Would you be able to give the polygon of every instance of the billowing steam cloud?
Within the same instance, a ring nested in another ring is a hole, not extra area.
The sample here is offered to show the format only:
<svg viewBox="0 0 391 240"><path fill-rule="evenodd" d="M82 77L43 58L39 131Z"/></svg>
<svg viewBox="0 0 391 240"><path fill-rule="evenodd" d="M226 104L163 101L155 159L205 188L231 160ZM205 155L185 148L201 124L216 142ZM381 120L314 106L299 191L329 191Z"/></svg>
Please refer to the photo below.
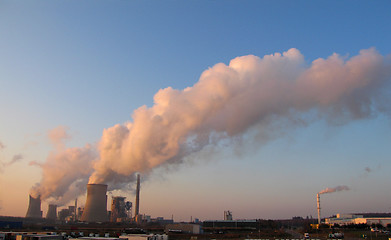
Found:
<svg viewBox="0 0 391 240"><path fill-rule="evenodd" d="M347 60L336 53L326 59L318 59L307 65L302 54L295 48L281 54L267 55L261 58L252 55L234 58L228 65L220 63L203 72L199 80L194 86L181 90L171 88L161 89L154 97L154 105L150 108L143 106L134 111L131 122L116 125L104 130L98 146L99 158L94 162L95 156L90 146L83 148L62 149L51 153L43 166L44 172L43 179L38 188L43 198L63 196L68 186L77 180L91 175L89 183L106 183L113 188L119 188L128 182L133 180L135 172L147 173L159 166L181 163L188 155L224 140L239 138L250 131L262 136L271 127L283 122L285 126L292 126L294 119L310 121L308 116L325 117L330 123L343 124L351 120L370 117L379 112L389 112L390 108L387 99L390 95L390 66L375 49L361 50L360 54ZM55 162L63 162L62 167L56 167ZM56 178L49 177L54 171Z"/></svg>
<svg viewBox="0 0 391 240"><path fill-rule="evenodd" d="M348 186L347 186L341 185L343 186L338 186L334 188L327 188L319 192L319 194L334 193L332 192L346 191L350 190Z"/></svg>
<svg viewBox="0 0 391 240"><path fill-rule="evenodd" d="M30 165L39 165L42 169L42 180L32 188L31 193L33 197L41 196L41 199L45 199L58 205L62 205L73 199L77 196L85 192L87 181L93 170L92 167L92 163L97 157L96 151L92 146L87 144L84 148L65 148L64 140L69 138L69 136L66 132L66 127L60 126L48 132L48 136L55 148L48 156L45 163L41 164L36 162L30 162Z"/></svg>

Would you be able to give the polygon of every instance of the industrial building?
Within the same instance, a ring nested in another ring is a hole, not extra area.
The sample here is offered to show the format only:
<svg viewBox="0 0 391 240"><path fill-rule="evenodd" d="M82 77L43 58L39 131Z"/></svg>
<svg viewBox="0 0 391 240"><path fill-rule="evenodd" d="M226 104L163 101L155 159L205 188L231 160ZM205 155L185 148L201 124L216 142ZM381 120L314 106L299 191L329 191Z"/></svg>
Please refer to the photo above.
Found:
<svg viewBox="0 0 391 240"><path fill-rule="evenodd" d="M121 222L125 221L127 217L126 208L125 197L116 196L118 197L112 197L111 212L111 222Z"/></svg>
<svg viewBox="0 0 391 240"><path fill-rule="evenodd" d="M200 225L196 224L185 224L179 223L181 224L167 224L165 227L165 232L166 234L171 233L178 233L195 234L199 234L203 233L202 228Z"/></svg>
<svg viewBox="0 0 391 240"><path fill-rule="evenodd" d="M168 240L168 235L164 234L128 234L130 235L119 236L119 239L122 240Z"/></svg>
<svg viewBox="0 0 391 240"><path fill-rule="evenodd" d="M356 214L337 214L336 217L326 218L325 221L326 224L334 225L336 224L340 225L359 224L365 224L369 225L376 224L380 224L385 227L389 224L391 224L391 213L360 213Z"/></svg>
<svg viewBox="0 0 391 240"><path fill-rule="evenodd" d="M229 228L240 229L238 228L247 229L255 229L258 227L259 223L255 220L224 220L226 221L218 220L211 220L209 221L204 221L203 224L204 228Z"/></svg>

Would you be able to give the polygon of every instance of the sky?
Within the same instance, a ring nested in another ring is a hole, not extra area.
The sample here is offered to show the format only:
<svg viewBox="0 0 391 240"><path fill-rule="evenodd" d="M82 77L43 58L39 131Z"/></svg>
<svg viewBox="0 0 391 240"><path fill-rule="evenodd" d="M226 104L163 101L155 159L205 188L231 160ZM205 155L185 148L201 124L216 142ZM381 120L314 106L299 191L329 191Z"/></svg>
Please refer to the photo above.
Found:
<svg viewBox="0 0 391 240"><path fill-rule="evenodd" d="M296 216L316 216L316 194L324 189L342 186L342 191L321 195L322 216L327 217L337 213L370 212L391 212L389 184L391 141L390 109L387 105L390 96L391 3L387 1L180 1L104 1L100 0L38 1L1 0L0 9L0 215L24 216L27 210L29 193L36 191L48 198L41 204L45 216L48 202L57 202L66 206L73 203L67 201L80 192L79 205L85 201L85 185L89 181L109 184L109 196L124 196L134 202L134 173L142 172L141 212L154 217L173 217L175 221L222 219L224 211L231 210L235 219L284 219Z"/></svg>

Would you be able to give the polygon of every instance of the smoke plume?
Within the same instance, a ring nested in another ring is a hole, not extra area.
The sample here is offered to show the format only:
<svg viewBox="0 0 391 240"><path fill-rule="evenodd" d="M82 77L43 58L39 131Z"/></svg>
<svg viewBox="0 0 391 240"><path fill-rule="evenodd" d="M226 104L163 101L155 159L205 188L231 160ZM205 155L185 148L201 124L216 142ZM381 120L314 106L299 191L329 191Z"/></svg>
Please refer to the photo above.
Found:
<svg viewBox="0 0 391 240"><path fill-rule="evenodd" d="M368 167L364 167L366 168L364 169L366 173L368 173L372 172L372 169Z"/></svg>
<svg viewBox="0 0 391 240"><path fill-rule="evenodd" d="M96 151L92 146L88 144L84 147L80 148L65 148L64 140L69 138L69 136L66 132L66 127L60 126L48 132L48 136L55 148L48 156L45 163L30 162L30 165L35 165L42 168L42 180L32 188L30 193L33 197L37 197L40 195L42 199L58 205L60 206L66 203L85 192L88 179L92 172L92 163L97 157Z"/></svg>
<svg viewBox="0 0 391 240"><path fill-rule="evenodd" d="M0 140L0 150L4 149L5 147L5 146Z"/></svg>
<svg viewBox="0 0 391 240"><path fill-rule="evenodd" d="M13 156L12 160L4 164L6 167L7 167L17 162L18 162L23 159L23 156L21 154L17 154Z"/></svg>
<svg viewBox="0 0 391 240"><path fill-rule="evenodd" d="M100 159L94 165L94 172L90 179L90 183L126 182L127 176L131 176L136 172L147 172L161 165L181 163L184 157L220 140L241 136L253 127L261 133L277 122L298 118L303 114L314 112L319 116L340 124L351 120L369 117L384 109L383 97L389 92L390 69L380 54L374 49L362 50L358 56L353 57L347 61L335 53L327 59L317 59L307 66L301 53L295 48L281 54L268 55L261 58L250 55L233 59L228 66L220 63L202 73L198 83L183 90L177 90L170 87L158 91L154 98L154 105L150 108L143 106L133 112L133 121L122 125L116 125L103 131L103 135L99 145Z"/></svg>
<svg viewBox="0 0 391 240"><path fill-rule="evenodd" d="M47 162L42 165L44 173L42 182L38 186L43 198L64 196L68 186L77 180L90 176L89 183L105 183L114 188L120 188L130 181L134 181L136 171L145 174L158 167L183 163L184 158L209 146L233 139L238 139L250 132L259 138L266 136L271 128L277 126L294 127L297 122L307 123L319 118L325 119L332 124L344 124L357 119L372 117L381 112L389 113L390 79L390 64L373 48L360 51L360 54L349 59L334 54L326 59L318 58L310 64L305 63L304 57L298 50L293 48L281 54L277 53L260 58L252 55L238 57L230 61L229 65L219 63L203 72L198 82L193 86L180 90L169 87L158 91L154 97L154 103L152 107L143 106L135 110L132 115L132 121L114 126L103 130L102 137L97 147L98 158L91 147L66 149L57 150L49 155ZM54 179L49 176L53 170L56 174Z"/></svg>
<svg viewBox="0 0 391 240"><path fill-rule="evenodd" d="M327 188L319 192L319 194L334 193L332 192L346 191L350 190L349 187L342 185L343 186L338 186L334 188Z"/></svg>

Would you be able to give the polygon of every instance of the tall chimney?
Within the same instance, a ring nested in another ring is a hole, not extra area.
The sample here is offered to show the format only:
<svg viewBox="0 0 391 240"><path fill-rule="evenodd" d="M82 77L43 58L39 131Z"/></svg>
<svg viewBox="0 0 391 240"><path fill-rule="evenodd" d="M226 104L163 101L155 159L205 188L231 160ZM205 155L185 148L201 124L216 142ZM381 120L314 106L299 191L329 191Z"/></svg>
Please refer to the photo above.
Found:
<svg viewBox="0 0 391 240"><path fill-rule="evenodd" d="M321 215L320 200L320 195L318 192L317 197L317 205L318 219L318 224L321 224Z"/></svg>
<svg viewBox="0 0 391 240"><path fill-rule="evenodd" d="M37 198L35 198L30 195L29 196L29 204L28 209L26 214L26 218L42 218L41 204L41 200L39 195Z"/></svg>
<svg viewBox="0 0 391 240"><path fill-rule="evenodd" d="M81 219L81 221L88 222L107 222L108 220L107 209L107 194L106 196L107 189L107 185L103 184L88 184L87 187L87 196L86 203Z"/></svg>
<svg viewBox="0 0 391 240"><path fill-rule="evenodd" d="M75 200L75 204L74 217L74 221L77 222L78 218L77 220L78 216L77 218L77 197Z"/></svg>
<svg viewBox="0 0 391 240"><path fill-rule="evenodd" d="M137 177L137 182L136 197L135 215L136 219L138 217L139 213L139 202L140 186L140 174L138 174Z"/></svg>
<svg viewBox="0 0 391 240"><path fill-rule="evenodd" d="M57 219L57 205L51 204L49 204L48 210L47 212L46 219L55 220Z"/></svg>

